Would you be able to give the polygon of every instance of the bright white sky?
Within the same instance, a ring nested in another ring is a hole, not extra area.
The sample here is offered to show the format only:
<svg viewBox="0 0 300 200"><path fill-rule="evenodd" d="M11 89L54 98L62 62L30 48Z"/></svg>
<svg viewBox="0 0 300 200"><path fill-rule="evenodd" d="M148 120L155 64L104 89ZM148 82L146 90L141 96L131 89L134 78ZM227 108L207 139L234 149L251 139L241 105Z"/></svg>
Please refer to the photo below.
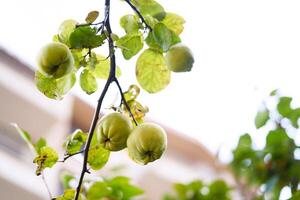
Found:
<svg viewBox="0 0 300 200"><path fill-rule="evenodd" d="M300 98L300 2L296 0L283 1L273 0L254 0L250 1L234 0L201 0L161 0L160 3L165 6L166 10L175 12L183 16L186 20L185 30L182 36L183 42L192 49L196 61L192 73L173 74L172 81L168 88L162 92L154 95L143 93L140 100L151 108L148 116L180 131L185 134L198 140L215 153L221 145L224 150L222 157L228 158L229 148L233 147L239 135L245 132L255 133L253 118L262 101L272 89L279 88L285 94ZM41 1L31 0L22 1L18 0L10 0L1 2L0 11L0 44L26 62L35 65L35 59L38 51L43 44L51 41L52 35L56 33L59 24L65 19L72 18L82 22L89 10L102 10L104 0L45 0ZM131 11L127 5L117 0L113 0L112 10L113 30L120 35L124 34L118 24L118 17ZM120 80L125 87L132 83L136 82L134 75L134 61L124 62L119 55L118 63L123 71L123 76ZM79 93L95 104L98 94L89 98L81 92Z"/></svg>

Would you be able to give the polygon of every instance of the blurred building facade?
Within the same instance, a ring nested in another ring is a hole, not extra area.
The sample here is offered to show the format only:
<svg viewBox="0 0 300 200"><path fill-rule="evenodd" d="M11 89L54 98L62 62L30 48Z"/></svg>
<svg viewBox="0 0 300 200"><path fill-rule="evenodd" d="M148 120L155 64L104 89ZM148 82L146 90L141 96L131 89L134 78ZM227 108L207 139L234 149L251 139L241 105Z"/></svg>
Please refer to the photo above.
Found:
<svg viewBox="0 0 300 200"><path fill-rule="evenodd" d="M35 176L34 172L35 168L32 162L33 157L25 143L19 136L10 124L16 123L33 135L32 136L34 141L41 137L45 137L51 146L57 149L62 157L64 153L61 146L67 134L71 132L73 128L80 128L84 130L88 130L92 117L94 111L93 107L75 95L69 94L61 101L55 101L48 99L38 92L34 84L34 73L31 68L4 50L0 48L0 143L0 189L1 199L18 200L35 200L48 199L47 191L40 177ZM168 148L166 154L158 161L146 166L141 166L135 163L128 158L126 150L117 153L113 153L108 164L99 173L104 176L111 174L117 175L122 174L130 177L145 190L145 198L152 200L159 200L165 192L170 192L172 187L172 182L188 182L199 178L205 181L209 182L217 178L225 178L231 185L233 182L232 177L226 168L218 162L214 155L209 152L200 144L194 140L183 135L172 129L161 124L167 130L168 136ZM78 174L81 168L81 156L79 155L63 164L57 164L52 170L46 170L45 175L50 189L54 196L60 195L61 190L58 175L61 170L66 169ZM121 170L112 170L119 166Z"/></svg>

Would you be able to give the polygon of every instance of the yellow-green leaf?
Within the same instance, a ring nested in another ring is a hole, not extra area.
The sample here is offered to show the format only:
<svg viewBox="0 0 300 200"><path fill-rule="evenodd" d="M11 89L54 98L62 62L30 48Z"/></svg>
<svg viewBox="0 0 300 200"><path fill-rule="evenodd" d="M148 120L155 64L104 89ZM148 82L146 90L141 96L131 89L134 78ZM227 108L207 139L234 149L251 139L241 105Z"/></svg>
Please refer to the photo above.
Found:
<svg viewBox="0 0 300 200"><path fill-rule="evenodd" d="M138 81L142 88L149 92L149 93L153 93L158 92L162 90L170 83L171 75L170 71L167 66L164 58L162 54L156 51L150 50L152 49L147 49L140 55L137 61L136 66L136 76Z"/></svg>
<svg viewBox="0 0 300 200"><path fill-rule="evenodd" d="M39 155L35 158L33 162L36 163L37 166L36 175L40 175L45 168L50 168L54 166L58 160L58 155L56 151L52 148L48 146L45 146L41 148L40 151Z"/></svg>
<svg viewBox="0 0 300 200"><path fill-rule="evenodd" d="M98 88L97 81L92 72L88 69L84 69L81 73L80 78L80 85L83 91L84 91L88 94L91 94L95 92Z"/></svg>
<svg viewBox="0 0 300 200"><path fill-rule="evenodd" d="M177 35L180 35L178 34L182 33L183 29L184 29L183 25L185 22L184 18L176 14L172 13L167 13L165 17L162 21L163 25L164 24Z"/></svg>
<svg viewBox="0 0 300 200"><path fill-rule="evenodd" d="M122 53L125 59L128 60L137 54L143 47L143 38L142 34L138 33L136 34L128 34L120 38L116 43L117 46L122 49Z"/></svg>
<svg viewBox="0 0 300 200"><path fill-rule="evenodd" d="M97 63L93 72L94 72L95 77L101 79L107 79L109 75L110 69L110 62L109 58L107 58L103 56L98 54L97 57ZM119 77L121 76L121 71L119 67L117 66L116 72L116 76Z"/></svg>
<svg viewBox="0 0 300 200"><path fill-rule="evenodd" d="M110 155L110 151L103 148L99 145L95 145L94 147L93 145L89 151L88 158L88 163L92 169L97 170L102 169L100 168L104 167L108 160Z"/></svg>

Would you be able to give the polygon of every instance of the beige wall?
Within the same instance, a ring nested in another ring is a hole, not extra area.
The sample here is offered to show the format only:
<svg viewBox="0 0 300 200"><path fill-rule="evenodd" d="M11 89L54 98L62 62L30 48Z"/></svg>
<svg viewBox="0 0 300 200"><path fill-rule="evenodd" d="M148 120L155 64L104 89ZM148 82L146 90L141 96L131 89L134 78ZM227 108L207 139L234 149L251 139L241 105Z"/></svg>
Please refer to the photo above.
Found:
<svg viewBox="0 0 300 200"><path fill-rule="evenodd" d="M17 123L32 134L34 139L36 139L42 136L47 138L51 146L60 149L60 154L63 155L61 145L67 133L69 132L72 125L85 130L88 130L94 109L83 101L76 97L69 95L62 101L55 101L48 99L39 93L34 85L33 78L33 73L26 65L4 52L0 50L0 97L1 101L0 106L0 129L8 140L14 141L11 148L16 148L13 152L8 153L6 149L0 148L0 161L2 166L0 168L0 194L8 195L13 192L15 196L11 196L9 200L24 200L47 199L47 193L41 180L34 175L34 167L32 163L32 157L23 141L19 137L9 123L13 122ZM98 173L106 176L111 173L110 169L115 166L120 164L126 166L123 170L114 174L125 174L133 179L142 187L146 190L146 198L154 200L158 200L166 191L170 191L172 183L180 181L185 182L200 178L207 182L219 177L224 177L231 182L233 182L231 177L227 170L217 161L213 155L200 144L169 127L163 127L167 130L168 136L168 148L166 153L162 159L146 166L141 166L135 163L128 158L126 150L117 153L113 153L107 166ZM59 191L57 173L62 167L78 174L81 166L81 157L77 155L74 159L70 159L65 165L58 164L53 170L46 170L47 178L52 192L57 195ZM15 171L22 172L17 177L14 173Z"/></svg>

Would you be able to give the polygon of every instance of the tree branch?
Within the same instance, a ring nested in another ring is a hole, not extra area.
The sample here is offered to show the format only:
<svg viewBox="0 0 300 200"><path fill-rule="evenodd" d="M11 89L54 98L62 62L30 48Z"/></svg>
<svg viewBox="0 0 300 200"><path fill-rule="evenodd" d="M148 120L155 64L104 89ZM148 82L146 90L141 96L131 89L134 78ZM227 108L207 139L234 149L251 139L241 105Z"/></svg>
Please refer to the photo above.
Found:
<svg viewBox="0 0 300 200"><path fill-rule="evenodd" d="M85 173L88 173L87 164L89 151L92 139L99 117L102 104L102 103L111 83L115 80L116 64L114 50L114 46L113 41L111 37L112 32L110 24L110 0L105 0L105 14L104 25L108 33L108 40L110 55L110 73L103 90L99 98L95 113L92 122L89 132L88 138L85 147L83 164L78 184L76 190L75 200L78 200Z"/></svg>
<svg viewBox="0 0 300 200"><path fill-rule="evenodd" d="M143 24L144 23L147 29L148 28L151 32L152 30L152 29L147 23L145 20L145 19L140 12L131 2L131 0L125 0L125 1L136 13L139 17Z"/></svg>
<svg viewBox="0 0 300 200"><path fill-rule="evenodd" d="M118 80L117 79L116 77L115 80L114 80L119 90L121 97L122 102L125 106L127 110L128 110L130 115L136 126L138 125L137 121L135 120L134 115L133 115L129 106L125 98L121 87Z"/></svg>

